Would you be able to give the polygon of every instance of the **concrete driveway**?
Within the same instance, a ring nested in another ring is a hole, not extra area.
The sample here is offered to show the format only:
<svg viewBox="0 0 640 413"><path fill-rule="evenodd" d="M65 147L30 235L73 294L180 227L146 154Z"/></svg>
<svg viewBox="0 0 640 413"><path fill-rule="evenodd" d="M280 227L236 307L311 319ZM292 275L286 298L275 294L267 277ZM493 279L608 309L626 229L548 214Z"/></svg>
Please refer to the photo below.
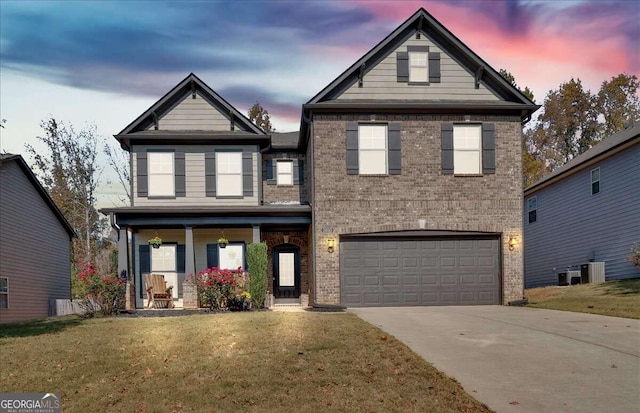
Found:
<svg viewBox="0 0 640 413"><path fill-rule="evenodd" d="M574 412L578 413L627 412L640 412L640 320L635 320L577 313L525 308L496 306L470 306L466 307L422 307L349 309L363 319L401 340L414 351L446 374L457 379L470 394L498 412L530 412L543 413Z"/></svg>

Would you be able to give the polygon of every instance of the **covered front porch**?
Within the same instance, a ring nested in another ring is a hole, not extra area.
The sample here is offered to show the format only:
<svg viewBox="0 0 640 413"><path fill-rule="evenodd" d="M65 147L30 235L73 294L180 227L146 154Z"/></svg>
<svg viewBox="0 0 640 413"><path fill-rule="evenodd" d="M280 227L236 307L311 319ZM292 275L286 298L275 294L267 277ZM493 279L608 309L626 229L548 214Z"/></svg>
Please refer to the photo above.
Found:
<svg viewBox="0 0 640 413"><path fill-rule="evenodd" d="M263 206L231 211L218 208L178 209L128 207L101 210L110 216L112 225L118 231L118 269L120 276L127 278L127 308L131 310L148 308L149 302L144 280L144 274L162 274L168 287L172 287L172 303L174 308L198 308L198 301L193 290L185 281L190 274L195 274L204 269L213 267L248 270L246 248L249 243L266 242L268 250L268 295L265 304L268 308L277 305L308 305L311 293L309 252L310 210L307 205L279 207ZM148 242L158 236L163 242L156 248ZM154 307L168 307L166 302L155 303ZM223 238L229 241L224 247L218 241Z"/></svg>

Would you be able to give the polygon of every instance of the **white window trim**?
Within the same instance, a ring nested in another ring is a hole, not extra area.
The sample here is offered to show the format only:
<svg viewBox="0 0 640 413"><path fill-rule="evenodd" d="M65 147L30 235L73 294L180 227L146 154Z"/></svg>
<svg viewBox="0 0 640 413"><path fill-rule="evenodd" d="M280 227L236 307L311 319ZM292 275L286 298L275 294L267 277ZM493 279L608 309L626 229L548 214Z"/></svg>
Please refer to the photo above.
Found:
<svg viewBox="0 0 640 413"><path fill-rule="evenodd" d="M388 124L368 124L358 124L358 165L359 175L388 175L389 166L388 165L388 145ZM373 149L369 148L363 148L361 143L362 135L361 131L363 127L377 127L384 128L385 132L384 145L384 149L380 148ZM381 152L384 151L384 171L369 173L362 173L363 166L363 162L362 157L363 152Z"/></svg>
<svg viewBox="0 0 640 413"><path fill-rule="evenodd" d="M239 267L231 268L223 268L221 261L222 261L221 254L228 252L227 248L232 247L236 247L241 246L241 268L246 271L245 264L246 258L245 254L246 252L245 247L245 243L241 242L230 242L225 248L221 248L218 244L218 265L220 269L226 269L234 271Z"/></svg>
<svg viewBox="0 0 640 413"><path fill-rule="evenodd" d="M239 172L225 172L221 173L219 168L220 164L219 159L216 160L216 185L217 197L232 197L236 198L238 197L243 198L243 170L242 151L219 151L215 153L217 158L219 154L235 154L240 157L239 168ZM222 188L223 188L220 184L220 179L226 176L232 176L240 178L240 183L235 192L231 193L220 193Z"/></svg>
<svg viewBox="0 0 640 413"><path fill-rule="evenodd" d="M147 174L148 184L147 182L148 197L175 197L175 153L171 151L148 151L147 154ZM163 173L152 173L152 157L157 154L170 154L172 158L172 169L171 173L167 172ZM171 186L172 190L171 193L156 194L152 193L152 186L151 184L152 176L163 177L167 177L169 182L171 182Z"/></svg>
<svg viewBox="0 0 640 413"><path fill-rule="evenodd" d="M150 256L151 260L150 264L151 272L154 273L177 273L177 244L163 244L157 249L152 249ZM161 268L154 268L153 251L154 250L164 249L171 248L173 249L173 269Z"/></svg>
<svg viewBox="0 0 640 413"><path fill-rule="evenodd" d="M415 51L413 52L408 52L409 79L409 83L429 83L429 52L423 52ZM417 69L423 69L425 74L425 79L412 79L411 72L412 74L412 68ZM411 55L425 55L425 64L423 65L412 64Z"/></svg>
<svg viewBox="0 0 640 413"><path fill-rule="evenodd" d="M0 295L5 295L6 297L6 299L7 307L0 307L0 310L4 309L8 309L10 308L9 303L9 290L10 292L9 285L9 278L7 277L0 277L0 279L2 279L6 280L6 291L0 291Z"/></svg>
<svg viewBox="0 0 640 413"><path fill-rule="evenodd" d="M453 150L454 166L454 175L463 176L477 176L482 175L482 125L478 124L454 124ZM455 132L456 128L468 128L473 127L479 131L478 138L478 149L461 148L457 148L456 145ZM459 162L456 162L456 153L477 153L478 157L478 167L477 171L471 172L458 172L456 166L460 167Z"/></svg>
<svg viewBox="0 0 640 413"><path fill-rule="evenodd" d="M591 195L596 195L600 193L601 187L600 189L601 176L601 172L600 167L596 167L598 168L591 169L590 174L591 185L590 186ZM598 192L593 193L593 184L597 182L598 184ZM598 173L598 179L596 180L593 179L593 174L596 170Z"/></svg>
<svg viewBox="0 0 640 413"><path fill-rule="evenodd" d="M293 160L276 160L276 179L277 185L282 186L291 186L294 184L294 180L293 175L294 175L293 164ZM281 173L280 170L280 165L286 164L284 163L289 164L290 169L290 173L285 172ZM281 176L283 176L282 181L284 181L284 176L290 176L290 183L281 182Z"/></svg>

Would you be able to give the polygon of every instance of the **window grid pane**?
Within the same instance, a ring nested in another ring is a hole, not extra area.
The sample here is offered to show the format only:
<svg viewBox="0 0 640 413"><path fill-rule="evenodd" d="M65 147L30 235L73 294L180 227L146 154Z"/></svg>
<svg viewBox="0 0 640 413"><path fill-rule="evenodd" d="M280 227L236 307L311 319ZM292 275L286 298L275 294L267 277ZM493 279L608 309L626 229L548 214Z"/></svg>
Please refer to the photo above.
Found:
<svg viewBox="0 0 640 413"><path fill-rule="evenodd" d="M174 152L148 152L148 196L175 196L174 164Z"/></svg>
<svg viewBox="0 0 640 413"><path fill-rule="evenodd" d="M151 248L151 272L176 272L176 245L162 245L158 248Z"/></svg>
<svg viewBox="0 0 640 413"><path fill-rule="evenodd" d="M387 174L387 125L359 125L358 145L359 165L359 174L363 175L378 174Z"/></svg>
<svg viewBox="0 0 640 413"><path fill-rule="evenodd" d="M481 173L481 125L454 125L454 174L472 174L476 175Z"/></svg>
<svg viewBox="0 0 640 413"><path fill-rule="evenodd" d="M242 152L216 152L216 162L217 196L242 196L243 192L242 183Z"/></svg>
<svg viewBox="0 0 640 413"><path fill-rule="evenodd" d="M409 52L409 82L428 82L428 60L427 53L419 52Z"/></svg>
<svg viewBox="0 0 640 413"><path fill-rule="evenodd" d="M244 246L241 244L229 244L224 248L218 247L219 253L219 268L222 269L236 270L244 267Z"/></svg>
<svg viewBox="0 0 640 413"><path fill-rule="evenodd" d="M277 185L293 185L293 161L276 161L277 169Z"/></svg>

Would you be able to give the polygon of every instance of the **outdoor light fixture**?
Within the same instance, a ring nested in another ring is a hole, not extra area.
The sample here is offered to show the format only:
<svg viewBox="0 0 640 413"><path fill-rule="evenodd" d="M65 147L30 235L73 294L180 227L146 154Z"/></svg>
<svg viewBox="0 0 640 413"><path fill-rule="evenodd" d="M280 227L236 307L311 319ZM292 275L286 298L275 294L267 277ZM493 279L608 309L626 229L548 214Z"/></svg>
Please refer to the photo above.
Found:
<svg viewBox="0 0 640 413"><path fill-rule="evenodd" d="M514 236L510 236L508 243L509 249L510 251L514 251L514 249L516 245L516 237Z"/></svg>
<svg viewBox="0 0 640 413"><path fill-rule="evenodd" d="M331 238L330 237L327 241L328 251L329 253L333 253L335 248L335 239Z"/></svg>

